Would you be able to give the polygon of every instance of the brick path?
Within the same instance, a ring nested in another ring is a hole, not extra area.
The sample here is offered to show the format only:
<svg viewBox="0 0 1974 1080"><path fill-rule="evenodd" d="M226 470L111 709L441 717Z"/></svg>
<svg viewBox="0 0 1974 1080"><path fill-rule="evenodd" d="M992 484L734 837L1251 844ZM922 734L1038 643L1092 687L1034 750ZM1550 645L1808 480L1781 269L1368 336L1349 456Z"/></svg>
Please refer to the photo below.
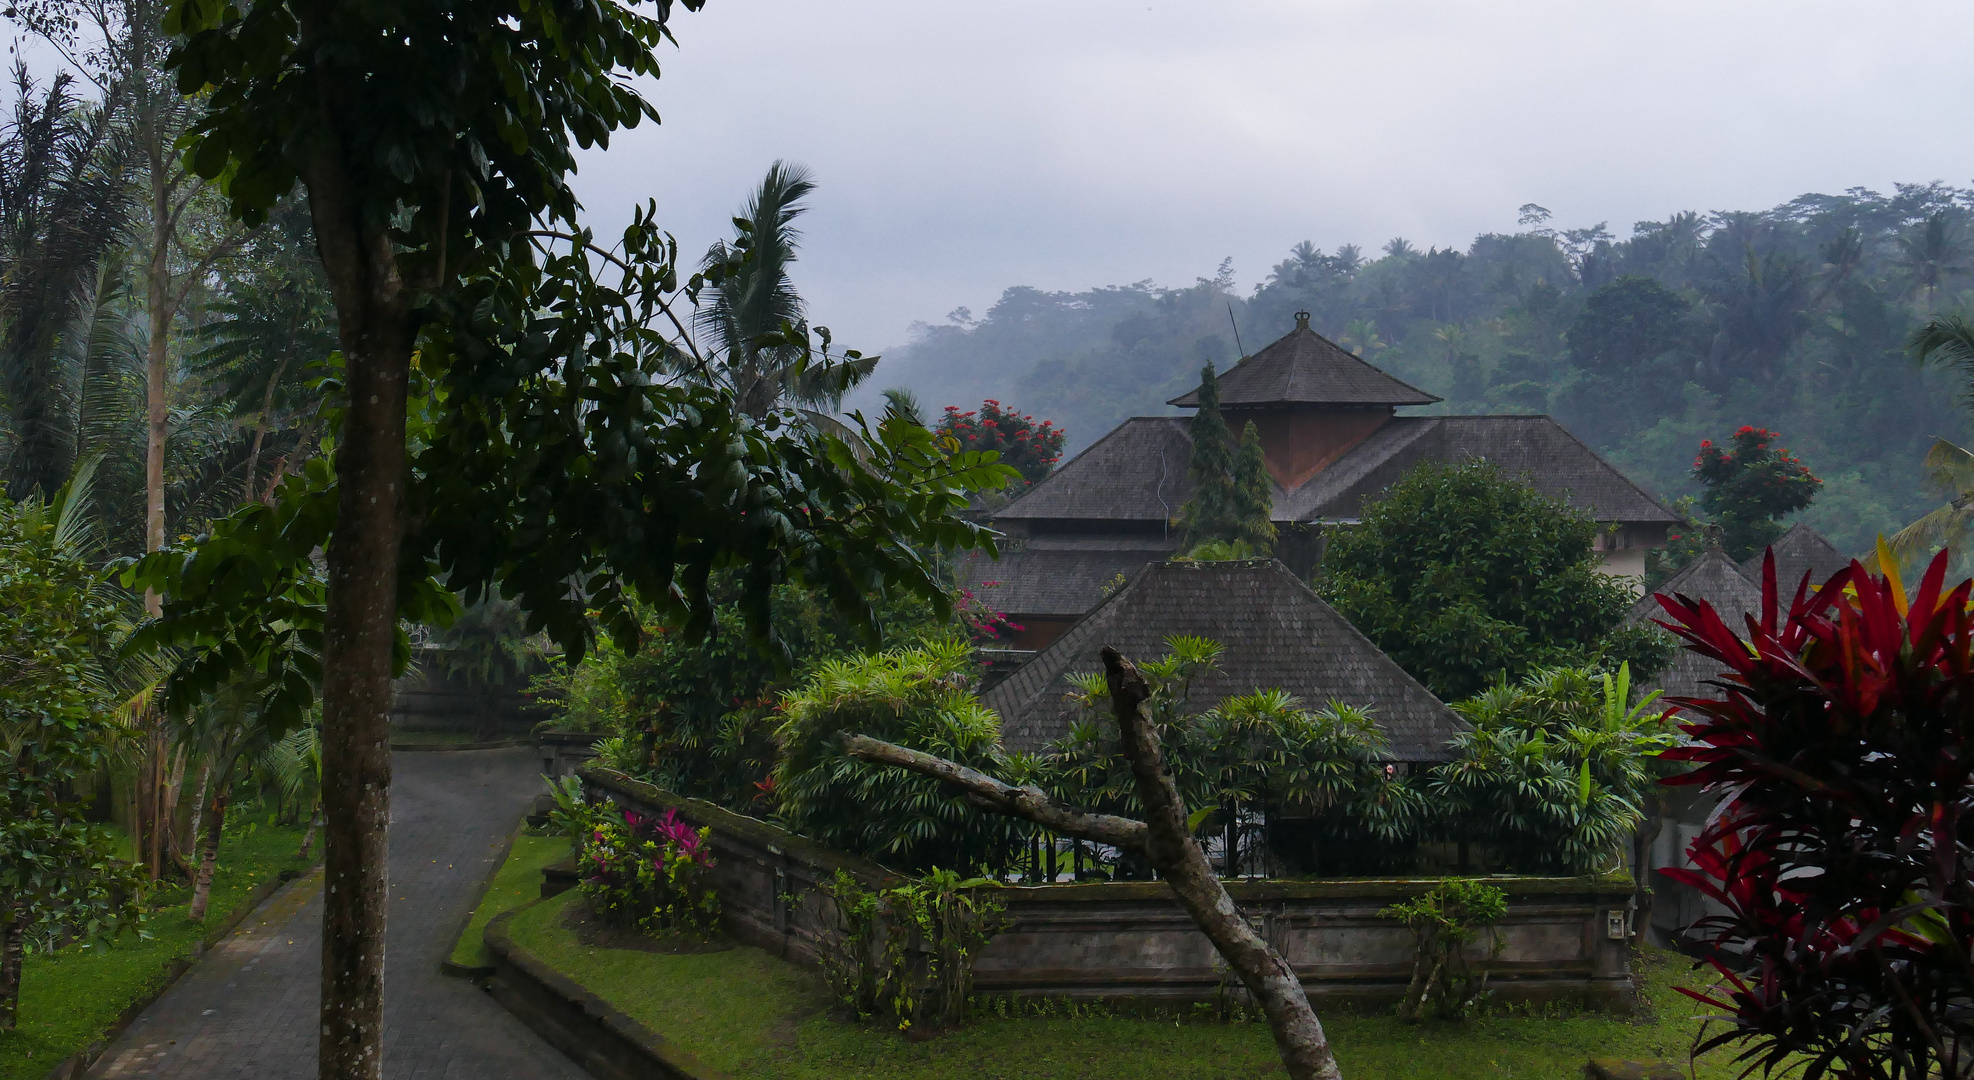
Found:
<svg viewBox="0 0 1974 1080"><path fill-rule="evenodd" d="M386 1080L582 1080L586 1075L469 983L437 972L482 880L540 784L535 750L525 747L488 751L401 753L394 756L391 874L393 905L388 926L384 1058ZM290 884L199 963L123 1034L88 1075L103 1078L131 1077L302 1080L316 1076L316 1016L319 998L321 893L319 872Z"/></svg>

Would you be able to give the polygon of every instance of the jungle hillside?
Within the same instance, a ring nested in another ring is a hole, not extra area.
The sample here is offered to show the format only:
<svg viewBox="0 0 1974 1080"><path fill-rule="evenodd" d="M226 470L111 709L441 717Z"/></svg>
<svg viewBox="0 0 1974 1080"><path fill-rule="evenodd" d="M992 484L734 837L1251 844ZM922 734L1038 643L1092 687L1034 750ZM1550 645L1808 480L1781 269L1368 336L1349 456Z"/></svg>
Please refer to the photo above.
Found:
<svg viewBox="0 0 1974 1080"><path fill-rule="evenodd" d="M1066 431L1071 456L1130 416L1172 413L1163 401L1190 388L1206 359L1225 367L1287 332L1297 310L1310 311L1315 329L1397 376L1446 399L1418 413L1549 413L1641 484L1669 502L1694 493L1694 449L1748 424L1771 429L1824 480L1816 503L1799 515L1845 550L1859 551L1941 502L1921 463L1936 436L1965 443L1967 421L1951 371L1922 369L1905 347L1909 334L1934 314L1974 311L1974 189L1935 183L1801 196L1768 210L1681 212L1633 224L1622 239L1607 222L1559 229L1540 205L1520 207L1517 232L1480 234L1463 248L1425 246L1395 237L1372 252L1351 244L1330 252L1299 242L1244 295L1230 261L1188 286L1160 286L1148 281L1064 293L1012 286L982 315L958 308L937 324L915 323L910 342L890 352L871 385L907 388L926 404L972 406L989 397L1047 416Z"/></svg>

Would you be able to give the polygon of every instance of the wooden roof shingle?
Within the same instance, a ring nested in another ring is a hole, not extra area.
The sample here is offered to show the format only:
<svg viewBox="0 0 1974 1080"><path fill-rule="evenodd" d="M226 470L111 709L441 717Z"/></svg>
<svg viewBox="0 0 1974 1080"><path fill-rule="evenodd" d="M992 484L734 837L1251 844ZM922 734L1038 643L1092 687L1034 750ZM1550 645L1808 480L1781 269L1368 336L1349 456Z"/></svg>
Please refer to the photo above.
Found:
<svg viewBox="0 0 1974 1080"><path fill-rule="evenodd" d="M1446 742L1464 728L1460 719L1279 562L1255 560L1221 563L1155 562L1146 566L1051 645L984 695L983 702L1000 716L1004 741L1011 749L1037 751L1066 734L1077 710L1065 699L1070 673L1101 670L1100 649L1110 645L1136 661L1166 654L1166 639L1179 635L1205 636L1225 646L1218 669L1195 679L1192 702L1203 710L1224 698L1261 689L1283 689L1312 709L1334 700L1369 709L1387 740L1390 761L1435 761L1447 759Z"/></svg>

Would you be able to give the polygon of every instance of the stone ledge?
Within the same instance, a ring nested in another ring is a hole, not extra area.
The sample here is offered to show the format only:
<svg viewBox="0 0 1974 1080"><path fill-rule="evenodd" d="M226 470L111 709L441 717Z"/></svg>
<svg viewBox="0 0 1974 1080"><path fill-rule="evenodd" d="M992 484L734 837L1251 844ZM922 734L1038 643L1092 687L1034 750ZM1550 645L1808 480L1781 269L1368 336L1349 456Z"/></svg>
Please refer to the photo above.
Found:
<svg viewBox="0 0 1974 1080"><path fill-rule="evenodd" d="M505 928L512 916L537 904L539 900L495 917L486 927L485 939L495 961L495 973L487 983L488 992L501 1005L597 1080L732 1080L729 1076L703 1065L689 1053L627 1015L515 944Z"/></svg>

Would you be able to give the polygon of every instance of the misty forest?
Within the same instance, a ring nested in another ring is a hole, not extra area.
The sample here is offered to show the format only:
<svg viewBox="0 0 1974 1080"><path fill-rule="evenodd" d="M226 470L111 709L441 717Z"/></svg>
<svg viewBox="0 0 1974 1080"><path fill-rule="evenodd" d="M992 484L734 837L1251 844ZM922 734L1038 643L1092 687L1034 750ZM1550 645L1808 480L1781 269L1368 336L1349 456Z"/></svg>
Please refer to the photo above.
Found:
<svg viewBox="0 0 1974 1080"><path fill-rule="evenodd" d="M1662 221L1637 222L1622 240L1605 223L1559 230L1540 206L1523 206L1517 233L1479 235L1462 250L1391 239L1375 255L1351 244L1329 253L1300 242L1245 296L1230 264L1187 287L1158 286L1148 281L1071 293L1012 287L984 314L957 309L939 323L919 323L909 344L888 353L873 382L908 386L927 402L968 404L990 397L1048 412L1075 453L1129 416L1171 413L1163 402L1189 388L1206 359L1226 368L1250 351L1285 333L1296 310L1308 310L1318 332L1444 401L1414 413L1549 413L1634 479L1669 500L1693 494L1692 457L1702 439L1722 440L1744 423L1772 429L1824 481L1814 505L1800 516L1846 551L1862 551L1942 502L1922 464L1936 436L1963 443L1967 424L1955 375L1915 364L1906 338L1931 315L1974 304L1974 191L1937 183L1900 185L1891 196L1856 188L1839 195L1808 194L1766 211L1675 212Z"/></svg>

